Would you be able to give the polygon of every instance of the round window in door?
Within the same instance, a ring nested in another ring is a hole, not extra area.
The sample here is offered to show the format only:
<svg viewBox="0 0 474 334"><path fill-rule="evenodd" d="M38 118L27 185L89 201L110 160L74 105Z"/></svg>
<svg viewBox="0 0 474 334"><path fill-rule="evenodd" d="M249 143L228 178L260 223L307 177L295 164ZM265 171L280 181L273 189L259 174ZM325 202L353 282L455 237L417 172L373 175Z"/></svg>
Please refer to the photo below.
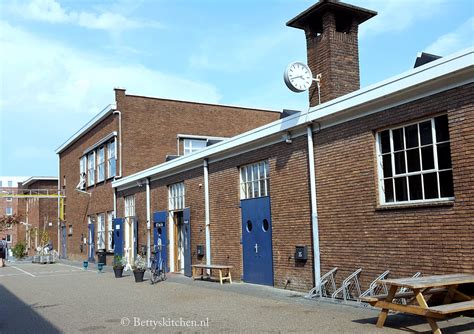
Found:
<svg viewBox="0 0 474 334"><path fill-rule="evenodd" d="M251 232L253 227L252 222L249 220L248 219L246 226L247 232Z"/></svg>
<svg viewBox="0 0 474 334"><path fill-rule="evenodd" d="M262 223L262 228L264 232L267 232L269 228L269 223L267 219L264 219Z"/></svg>

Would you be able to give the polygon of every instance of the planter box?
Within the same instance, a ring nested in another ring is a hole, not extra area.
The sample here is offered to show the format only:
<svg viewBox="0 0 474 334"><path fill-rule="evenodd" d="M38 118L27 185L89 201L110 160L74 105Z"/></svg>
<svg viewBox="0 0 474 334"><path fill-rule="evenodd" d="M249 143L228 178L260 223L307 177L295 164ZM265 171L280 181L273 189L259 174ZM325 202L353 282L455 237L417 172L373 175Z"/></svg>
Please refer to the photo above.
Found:
<svg viewBox="0 0 474 334"><path fill-rule="evenodd" d="M133 271L135 279L135 282L143 282L143 279L145 271Z"/></svg>

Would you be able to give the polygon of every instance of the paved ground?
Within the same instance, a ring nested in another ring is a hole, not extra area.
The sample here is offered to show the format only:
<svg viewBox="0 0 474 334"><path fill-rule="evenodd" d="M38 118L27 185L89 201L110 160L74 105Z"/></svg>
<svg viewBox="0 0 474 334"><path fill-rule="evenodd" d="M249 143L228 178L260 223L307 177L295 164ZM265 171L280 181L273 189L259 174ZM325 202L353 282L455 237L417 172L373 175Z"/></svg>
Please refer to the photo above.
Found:
<svg viewBox="0 0 474 334"><path fill-rule="evenodd" d="M76 263L45 265L26 263L11 263L7 268L0 268L0 333L94 333L189 332L235 332L354 333L399 333L406 332L429 333L429 327L421 318L397 315L391 315L383 329L378 329L374 326L378 312L372 310L303 299L303 294L271 288L240 283L222 285L212 282L193 281L179 275L169 275L168 280L152 286L147 282L135 283L131 272L126 273L127 277L115 279L110 267L103 274L98 274L94 267L84 272ZM474 333L474 318L465 317L439 322L445 333ZM185 321L196 321L201 327L186 327Z"/></svg>

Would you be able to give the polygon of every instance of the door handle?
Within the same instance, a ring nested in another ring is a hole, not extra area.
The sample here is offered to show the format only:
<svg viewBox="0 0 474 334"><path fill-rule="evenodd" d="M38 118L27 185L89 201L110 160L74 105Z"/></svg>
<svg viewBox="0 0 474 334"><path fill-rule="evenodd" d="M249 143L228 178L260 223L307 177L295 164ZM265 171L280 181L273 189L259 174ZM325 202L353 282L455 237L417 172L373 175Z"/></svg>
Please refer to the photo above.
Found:
<svg viewBox="0 0 474 334"><path fill-rule="evenodd" d="M255 253L259 254L258 253L258 244L256 243L254 247L255 249Z"/></svg>

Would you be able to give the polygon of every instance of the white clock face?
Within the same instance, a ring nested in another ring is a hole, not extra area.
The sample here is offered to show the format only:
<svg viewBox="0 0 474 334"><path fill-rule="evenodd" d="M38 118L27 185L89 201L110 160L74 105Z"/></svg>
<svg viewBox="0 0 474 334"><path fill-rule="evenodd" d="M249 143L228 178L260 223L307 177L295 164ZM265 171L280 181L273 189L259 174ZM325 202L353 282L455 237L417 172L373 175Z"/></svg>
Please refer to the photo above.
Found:
<svg viewBox="0 0 474 334"><path fill-rule="evenodd" d="M308 90L312 83L312 75L311 71L307 65L301 62L292 62L287 68L284 75L284 80L289 89L295 92L302 92Z"/></svg>

